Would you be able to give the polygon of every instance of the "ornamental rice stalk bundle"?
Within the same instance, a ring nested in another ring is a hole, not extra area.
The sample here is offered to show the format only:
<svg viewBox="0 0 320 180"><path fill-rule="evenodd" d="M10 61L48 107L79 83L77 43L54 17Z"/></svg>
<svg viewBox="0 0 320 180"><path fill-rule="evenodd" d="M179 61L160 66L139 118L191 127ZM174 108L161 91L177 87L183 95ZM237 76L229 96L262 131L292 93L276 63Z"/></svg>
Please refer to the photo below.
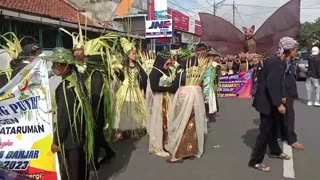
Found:
<svg viewBox="0 0 320 180"><path fill-rule="evenodd" d="M208 67L209 63L208 59L205 56L201 56L197 58L198 65L197 66L190 63L192 63L191 60L187 60L186 77L186 85L193 86L199 86L203 80L204 75Z"/></svg>

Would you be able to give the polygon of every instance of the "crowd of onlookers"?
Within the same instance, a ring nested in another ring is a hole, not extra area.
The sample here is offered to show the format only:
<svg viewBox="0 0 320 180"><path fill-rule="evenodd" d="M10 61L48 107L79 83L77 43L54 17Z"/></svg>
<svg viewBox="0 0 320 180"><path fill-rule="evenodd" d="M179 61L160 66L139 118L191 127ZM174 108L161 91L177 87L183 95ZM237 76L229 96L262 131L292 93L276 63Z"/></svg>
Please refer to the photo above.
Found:
<svg viewBox="0 0 320 180"><path fill-rule="evenodd" d="M239 53L241 54L221 56L215 58L215 61L221 65L221 75L228 75L241 72L242 71L246 71L252 69L256 67L258 63L267 58L260 54ZM311 53L311 57L308 63L308 69L306 73L306 79L307 99L307 106L316 106L320 107L320 51L318 46L313 46Z"/></svg>
<svg viewBox="0 0 320 180"><path fill-rule="evenodd" d="M224 75L238 73L242 71L246 71L254 68L261 60L265 59L265 56L258 54L241 53L239 54L223 56L220 56L214 60L221 65L221 74Z"/></svg>

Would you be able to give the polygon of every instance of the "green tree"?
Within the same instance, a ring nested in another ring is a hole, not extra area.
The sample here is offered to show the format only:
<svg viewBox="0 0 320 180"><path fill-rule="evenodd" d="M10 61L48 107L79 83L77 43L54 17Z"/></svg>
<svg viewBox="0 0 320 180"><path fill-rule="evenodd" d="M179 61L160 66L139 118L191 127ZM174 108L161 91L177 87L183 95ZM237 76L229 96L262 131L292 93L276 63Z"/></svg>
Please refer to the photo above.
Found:
<svg viewBox="0 0 320 180"><path fill-rule="evenodd" d="M312 48L312 43L316 41L316 40L320 41L320 18L318 18L315 22L311 23L312 22L306 22L302 24L302 27L300 32L298 36L299 48L301 50L310 50L311 46Z"/></svg>

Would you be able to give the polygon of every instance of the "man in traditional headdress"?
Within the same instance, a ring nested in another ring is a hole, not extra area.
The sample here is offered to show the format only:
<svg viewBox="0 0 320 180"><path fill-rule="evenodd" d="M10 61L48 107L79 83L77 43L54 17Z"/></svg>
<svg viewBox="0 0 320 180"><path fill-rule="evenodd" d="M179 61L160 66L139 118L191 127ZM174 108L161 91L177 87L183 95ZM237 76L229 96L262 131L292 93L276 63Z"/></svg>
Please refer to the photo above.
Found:
<svg viewBox="0 0 320 180"><path fill-rule="evenodd" d="M108 86L106 81L107 79L106 68L98 68L97 64L103 64L103 59L102 61L101 55L84 55L84 45L78 44L74 49L74 55L77 61L78 61L83 65L78 65L77 67L80 71L80 75L84 82L85 82L91 96L90 98L93 111L93 115L95 119L95 157L94 159L96 168L99 168L99 163L110 159L115 156L115 154L110 147L104 135L104 129L107 119L106 121L107 116L111 116L110 112L111 105L105 100L105 96L109 96L104 89ZM105 150L105 155L103 158L99 158L100 147ZM105 113L107 107L109 110L109 114ZM95 62L97 65L90 64Z"/></svg>
<svg viewBox="0 0 320 180"><path fill-rule="evenodd" d="M105 137L104 133L104 129L107 123L109 123L108 126L110 127L111 120L113 120L113 115L111 101L111 94L108 82L107 73L108 66L107 68L102 58L106 55L101 52L101 49L106 48L100 44L106 44L101 37L91 40L87 40L86 36L82 34L82 29L79 23L79 33L77 37L72 36L74 35L63 29L60 29L73 37L73 45L75 59L80 63L76 66L79 72L82 79L85 83L88 92L92 107L95 125L95 151L94 160L95 168L99 168L99 163L112 158L115 154L110 147ZM100 148L103 148L105 151L105 155L103 158L99 158ZM110 35L105 35L104 38L106 38ZM111 34L110 37L114 37Z"/></svg>
<svg viewBox="0 0 320 180"><path fill-rule="evenodd" d="M293 62L293 61L297 54L296 51L298 43L294 40L291 38L292 39L288 39L288 41L290 40L294 46L293 50L286 60L286 66L284 82L284 88L286 93L285 97L285 101L284 104L286 108L286 113L284 117L279 121L280 125L280 130L283 140L287 141L289 145L296 149L300 150L304 149L304 145L298 142L297 138L297 134L296 134L294 129L295 125L295 119L294 102L298 97L298 93L295 76L295 71L296 73L295 66Z"/></svg>
<svg viewBox="0 0 320 180"><path fill-rule="evenodd" d="M277 140L278 134L278 121L281 120L284 115L286 115L286 97L287 93L284 85L284 81L286 69L286 59L296 53L296 42L293 38L285 37L280 39L279 46L279 50L277 54L264 62L263 68L260 73L258 80L258 86L253 103L253 107L260 113L260 118L261 122L260 127L260 133L257 138L255 147L254 148L249 162L249 166L264 172L270 172L270 167L262 164L268 145L270 150L270 157L275 158L286 160L292 159L291 157L283 152L280 147Z"/></svg>
<svg viewBox="0 0 320 180"><path fill-rule="evenodd" d="M93 157L93 120L92 111L86 95L87 91L84 86L75 66L77 63L74 58L71 51L69 51L63 48L55 48L53 51L53 55L45 58L53 63L52 68L55 75L62 77L62 81L58 86L55 92L57 107L57 127L54 133L53 144L52 142L51 150L53 153L58 152L59 160L61 168L61 179L82 180L86 180L88 175L86 167L89 161L92 161Z"/></svg>

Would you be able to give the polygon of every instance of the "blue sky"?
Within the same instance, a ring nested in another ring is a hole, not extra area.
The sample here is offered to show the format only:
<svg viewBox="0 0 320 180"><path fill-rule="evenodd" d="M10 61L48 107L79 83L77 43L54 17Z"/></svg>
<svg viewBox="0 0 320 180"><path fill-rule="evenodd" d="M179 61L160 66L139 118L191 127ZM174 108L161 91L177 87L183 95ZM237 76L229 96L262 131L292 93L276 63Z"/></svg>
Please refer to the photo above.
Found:
<svg viewBox="0 0 320 180"><path fill-rule="evenodd" d="M236 27L240 28L243 26L247 26L256 25L256 28L259 28L266 19L270 16L281 6L288 2L290 0L235 0L235 2L237 9L235 17ZM213 12L213 0L168 0L168 6L175 9L179 10L191 16L192 18L199 19L197 12ZM311 22L320 17L320 0L301 0L301 7L302 5L301 14L301 22L305 22L307 21ZM220 7L217 11L217 15L231 22L232 22L232 6L229 5L233 3L233 0L225 0L224 5ZM216 2L220 2L222 0L216 0Z"/></svg>

